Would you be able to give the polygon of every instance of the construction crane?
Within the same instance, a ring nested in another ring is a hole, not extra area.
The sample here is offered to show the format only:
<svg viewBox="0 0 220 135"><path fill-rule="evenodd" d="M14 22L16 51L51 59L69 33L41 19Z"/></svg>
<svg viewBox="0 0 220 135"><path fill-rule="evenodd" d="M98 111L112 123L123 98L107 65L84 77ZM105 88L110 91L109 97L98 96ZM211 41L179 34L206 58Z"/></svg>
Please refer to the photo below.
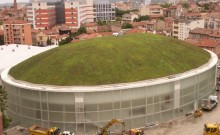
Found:
<svg viewBox="0 0 220 135"><path fill-rule="evenodd" d="M113 119L110 121L102 128L101 133L98 134L101 135L107 135L107 129L113 125L113 124L118 123L122 124L123 128L122 131L125 131L125 124L122 120L118 119Z"/></svg>

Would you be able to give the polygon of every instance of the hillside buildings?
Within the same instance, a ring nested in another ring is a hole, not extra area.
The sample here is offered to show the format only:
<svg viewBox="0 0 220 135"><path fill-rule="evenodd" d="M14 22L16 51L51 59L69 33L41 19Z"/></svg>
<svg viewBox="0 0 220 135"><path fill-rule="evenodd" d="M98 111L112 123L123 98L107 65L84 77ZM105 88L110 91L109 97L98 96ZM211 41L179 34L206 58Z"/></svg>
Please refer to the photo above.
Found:
<svg viewBox="0 0 220 135"><path fill-rule="evenodd" d="M4 26L4 35L5 39L4 37L5 44L23 44L30 45L32 44L31 31L31 24L25 21L19 20L9 20L5 22L3 26Z"/></svg>

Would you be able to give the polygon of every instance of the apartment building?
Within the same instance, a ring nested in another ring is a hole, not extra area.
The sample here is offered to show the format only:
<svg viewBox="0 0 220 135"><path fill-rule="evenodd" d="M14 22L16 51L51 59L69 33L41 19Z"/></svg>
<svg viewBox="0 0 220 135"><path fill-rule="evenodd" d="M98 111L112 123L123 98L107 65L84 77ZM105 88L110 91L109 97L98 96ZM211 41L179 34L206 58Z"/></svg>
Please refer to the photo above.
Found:
<svg viewBox="0 0 220 135"><path fill-rule="evenodd" d="M210 13L203 17L205 20L205 28L215 30L220 30L220 16L218 12L212 12L214 13Z"/></svg>
<svg viewBox="0 0 220 135"><path fill-rule="evenodd" d="M131 13L122 15L122 21L125 22L132 22L134 19L140 17L138 15L132 12Z"/></svg>
<svg viewBox="0 0 220 135"><path fill-rule="evenodd" d="M79 1L71 0L70 1L66 1L64 2L64 6L65 12L64 10L65 18L65 24L70 27L73 28L79 28L81 24L88 23L90 23L94 21L93 5L93 1L90 1L88 0L84 3L80 3Z"/></svg>
<svg viewBox="0 0 220 135"><path fill-rule="evenodd" d="M189 18L183 17L185 18L182 18L174 20L173 25L173 37L181 40L185 40L189 37L189 33L191 29L192 30L196 28L204 28L204 23L205 23L204 19L198 18Z"/></svg>
<svg viewBox="0 0 220 135"><path fill-rule="evenodd" d="M31 29L31 24L27 22L20 20L9 20L5 22L3 26L4 28L4 38L5 44L25 44L30 45L32 44Z"/></svg>
<svg viewBox="0 0 220 135"><path fill-rule="evenodd" d="M115 19L115 11L116 5L114 4L110 4L109 0L94 0L93 6L94 16L95 17L94 20L95 22L99 20L106 21L114 21Z"/></svg>
<svg viewBox="0 0 220 135"><path fill-rule="evenodd" d="M41 1L37 2L34 2L30 5L27 8L27 13L28 19L32 24L34 29L48 29L52 27L57 24L56 19L56 5L54 3L50 3Z"/></svg>
<svg viewBox="0 0 220 135"><path fill-rule="evenodd" d="M152 5L142 5L140 8L140 15L143 16L147 15L150 16L155 15L159 15L163 16L163 9L160 5L154 4L150 4Z"/></svg>
<svg viewBox="0 0 220 135"><path fill-rule="evenodd" d="M219 30L215 30L204 28L196 28L192 30L191 30L189 34L190 34L189 37L191 39L209 39L220 40L220 32Z"/></svg>

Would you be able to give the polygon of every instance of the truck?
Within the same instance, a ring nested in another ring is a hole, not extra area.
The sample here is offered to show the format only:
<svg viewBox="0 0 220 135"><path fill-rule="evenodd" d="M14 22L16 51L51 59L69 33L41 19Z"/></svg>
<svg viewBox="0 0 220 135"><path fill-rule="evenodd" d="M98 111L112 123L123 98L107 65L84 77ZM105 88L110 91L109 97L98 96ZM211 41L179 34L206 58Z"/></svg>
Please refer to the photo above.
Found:
<svg viewBox="0 0 220 135"><path fill-rule="evenodd" d="M62 135L61 131L58 127L54 127L48 128L50 129L45 128L35 125L34 125L28 129L30 135Z"/></svg>
<svg viewBox="0 0 220 135"><path fill-rule="evenodd" d="M203 110L206 110L211 111L217 106L218 102L218 96L210 95L208 99L203 99L202 101L202 105L201 106Z"/></svg>
<svg viewBox="0 0 220 135"><path fill-rule="evenodd" d="M219 124L212 124L208 123L210 124L204 124L204 130L203 135L219 135L220 133Z"/></svg>

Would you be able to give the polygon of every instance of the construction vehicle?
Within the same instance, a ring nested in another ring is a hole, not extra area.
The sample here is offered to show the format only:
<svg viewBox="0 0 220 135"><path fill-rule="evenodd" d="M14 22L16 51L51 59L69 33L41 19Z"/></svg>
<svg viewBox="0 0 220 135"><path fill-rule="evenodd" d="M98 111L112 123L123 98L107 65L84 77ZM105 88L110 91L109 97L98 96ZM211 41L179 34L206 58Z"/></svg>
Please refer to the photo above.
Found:
<svg viewBox="0 0 220 135"><path fill-rule="evenodd" d="M218 102L218 96L210 95L208 99L203 99L202 102L202 109L205 110L211 111L217 106Z"/></svg>
<svg viewBox="0 0 220 135"><path fill-rule="evenodd" d="M107 129L113 125L113 124L118 123L122 124L123 128L122 131L125 131L125 124L122 120L118 119L113 119L107 123L101 130L101 133L97 134L100 135L107 135Z"/></svg>
<svg viewBox="0 0 220 135"><path fill-rule="evenodd" d="M135 129L137 128L133 129L130 129L129 131L129 135L144 135L144 131L139 129Z"/></svg>
<svg viewBox="0 0 220 135"><path fill-rule="evenodd" d="M34 125L28 129L30 135L61 135L62 134L60 129L58 127L54 127L50 128L49 129L45 128L35 125Z"/></svg>
<svg viewBox="0 0 220 135"><path fill-rule="evenodd" d="M204 130L203 135L219 135L220 133L220 129L218 128L220 128L219 124L204 124Z"/></svg>
<svg viewBox="0 0 220 135"><path fill-rule="evenodd" d="M198 110L197 108L194 112L194 117L197 118L201 117L202 115L202 109L200 107Z"/></svg>

